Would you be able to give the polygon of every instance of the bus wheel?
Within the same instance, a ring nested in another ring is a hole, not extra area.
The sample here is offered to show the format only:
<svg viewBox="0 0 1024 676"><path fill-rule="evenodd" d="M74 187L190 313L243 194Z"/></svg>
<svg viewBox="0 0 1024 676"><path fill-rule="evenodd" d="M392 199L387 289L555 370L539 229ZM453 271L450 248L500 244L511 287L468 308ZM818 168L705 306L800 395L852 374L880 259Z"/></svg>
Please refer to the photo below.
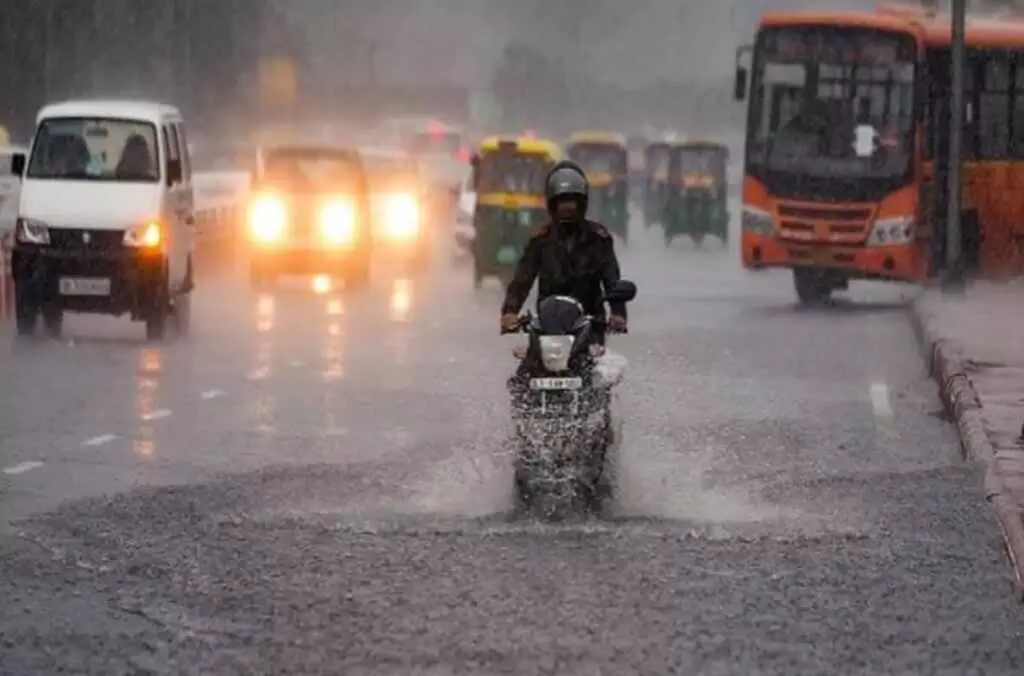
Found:
<svg viewBox="0 0 1024 676"><path fill-rule="evenodd" d="M832 287L822 271L810 268L795 268L793 272L794 276L794 286L799 300L802 305L818 305L826 303L830 299Z"/></svg>

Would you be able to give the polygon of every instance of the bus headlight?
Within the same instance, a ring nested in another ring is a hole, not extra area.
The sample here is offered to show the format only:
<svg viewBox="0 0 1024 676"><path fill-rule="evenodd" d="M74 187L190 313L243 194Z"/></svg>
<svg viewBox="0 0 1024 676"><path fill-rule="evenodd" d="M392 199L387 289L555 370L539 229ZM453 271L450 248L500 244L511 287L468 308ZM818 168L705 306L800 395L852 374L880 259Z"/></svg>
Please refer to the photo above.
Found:
<svg viewBox="0 0 1024 676"><path fill-rule="evenodd" d="M412 195L393 195L388 198L385 210L385 233L389 238L397 240L408 240L413 238L418 234L420 223L420 212L417 200Z"/></svg>
<svg viewBox="0 0 1024 676"><path fill-rule="evenodd" d="M742 213L741 224L742 231L760 235L769 235L772 233L773 223L772 215L768 212L748 205L744 205Z"/></svg>
<svg viewBox="0 0 1024 676"><path fill-rule="evenodd" d="M898 217L881 219L875 221L868 239L868 246L899 245L907 244L912 240L914 232L914 216L902 216Z"/></svg>
<svg viewBox="0 0 1024 676"><path fill-rule="evenodd" d="M330 245L346 245L352 243L355 239L357 222L355 206L349 199L338 198L329 201L321 208L319 216L319 226L321 235Z"/></svg>
<svg viewBox="0 0 1024 676"><path fill-rule="evenodd" d="M272 243L280 241L283 237L287 222L287 212L283 200L275 195L260 195L254 200L250 212L250 232L255 240L264 243Z"/></svg>

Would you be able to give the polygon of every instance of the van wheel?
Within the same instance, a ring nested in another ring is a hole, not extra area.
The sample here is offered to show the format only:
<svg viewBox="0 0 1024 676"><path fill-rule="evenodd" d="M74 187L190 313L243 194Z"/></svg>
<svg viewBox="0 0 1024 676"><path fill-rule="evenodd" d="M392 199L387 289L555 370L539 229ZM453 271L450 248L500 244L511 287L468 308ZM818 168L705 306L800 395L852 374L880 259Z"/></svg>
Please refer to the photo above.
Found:
<svg viewBox="0 0 1024 676"><path fill-rule="evenodd" d="M59 340L62 334L63 318L63 309L59 307L44 307L42 314L43 314L44 327L48 336L53 339Z"/></svg>
<svg viewBox="0 0 1024 676"><path fill-rule="evenodd" d="M184 293L177 298L174 304L172 313L175 331L179 337L186 337L189 335L191 326L191 293Z"/></svg>
<svg viewBox="0 0 1024 676"><path fill-rule="evenodd" d="M168 303L168 299L169 293L166 279L162 282L162 287L158 292L156 296L153 300L149 315L145 318L147 339L155 341L163 340L166 333L167 320L171 312L171 308Z"/></svg>
<svg viewBox="0 0 1024 676"><path fill-rule="evenodd" d="M166 334L167 314L166 310L154 310L150 317L146 318L146 335L148 340L155 341L163 340Z"/></svg>
<svg viewBox="0 0 1024 676"><path fill-rule="evenodd" d="M21 289L16 288L15 309L17 334L21 336L30 336L34 335L38 321L39 309L36 303Z"/></svg>

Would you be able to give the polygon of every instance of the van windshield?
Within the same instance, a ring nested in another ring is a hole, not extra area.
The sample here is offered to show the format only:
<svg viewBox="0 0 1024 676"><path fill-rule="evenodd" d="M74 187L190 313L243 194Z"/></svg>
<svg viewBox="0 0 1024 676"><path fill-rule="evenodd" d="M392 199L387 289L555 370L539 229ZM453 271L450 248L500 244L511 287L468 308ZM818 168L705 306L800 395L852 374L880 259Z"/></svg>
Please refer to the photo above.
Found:
<svg viewBox="0 0 1024 676"><path fill-rule="evenodd" d="M27 173L28 178L66 180L83 180L113 182L156 183L160 177L156 127L152 123L135 120L103 118L54 118L44 120L38 128Z"/></svg>

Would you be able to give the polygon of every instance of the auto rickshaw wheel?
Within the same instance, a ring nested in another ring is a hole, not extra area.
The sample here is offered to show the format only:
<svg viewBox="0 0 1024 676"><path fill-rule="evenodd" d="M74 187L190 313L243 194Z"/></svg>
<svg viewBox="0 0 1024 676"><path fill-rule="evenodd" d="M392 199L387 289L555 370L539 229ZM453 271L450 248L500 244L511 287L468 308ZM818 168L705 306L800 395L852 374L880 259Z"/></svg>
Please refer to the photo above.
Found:
<svg viewBox="0 0 1024 676"><path fill-rule="evenodd" d="M821 305L829 301L833 287L824 271L812 268L797 267L793 269L794 285L799 300L802 305Z"/></svg>
<svg viewBox="0 0 1024 676"><path fill-rule="evenodd" d="M704 239L705 235L702 233L696 233L691 235L691 239L694 245L695 249L699 250L702 249Z"/></svg>

